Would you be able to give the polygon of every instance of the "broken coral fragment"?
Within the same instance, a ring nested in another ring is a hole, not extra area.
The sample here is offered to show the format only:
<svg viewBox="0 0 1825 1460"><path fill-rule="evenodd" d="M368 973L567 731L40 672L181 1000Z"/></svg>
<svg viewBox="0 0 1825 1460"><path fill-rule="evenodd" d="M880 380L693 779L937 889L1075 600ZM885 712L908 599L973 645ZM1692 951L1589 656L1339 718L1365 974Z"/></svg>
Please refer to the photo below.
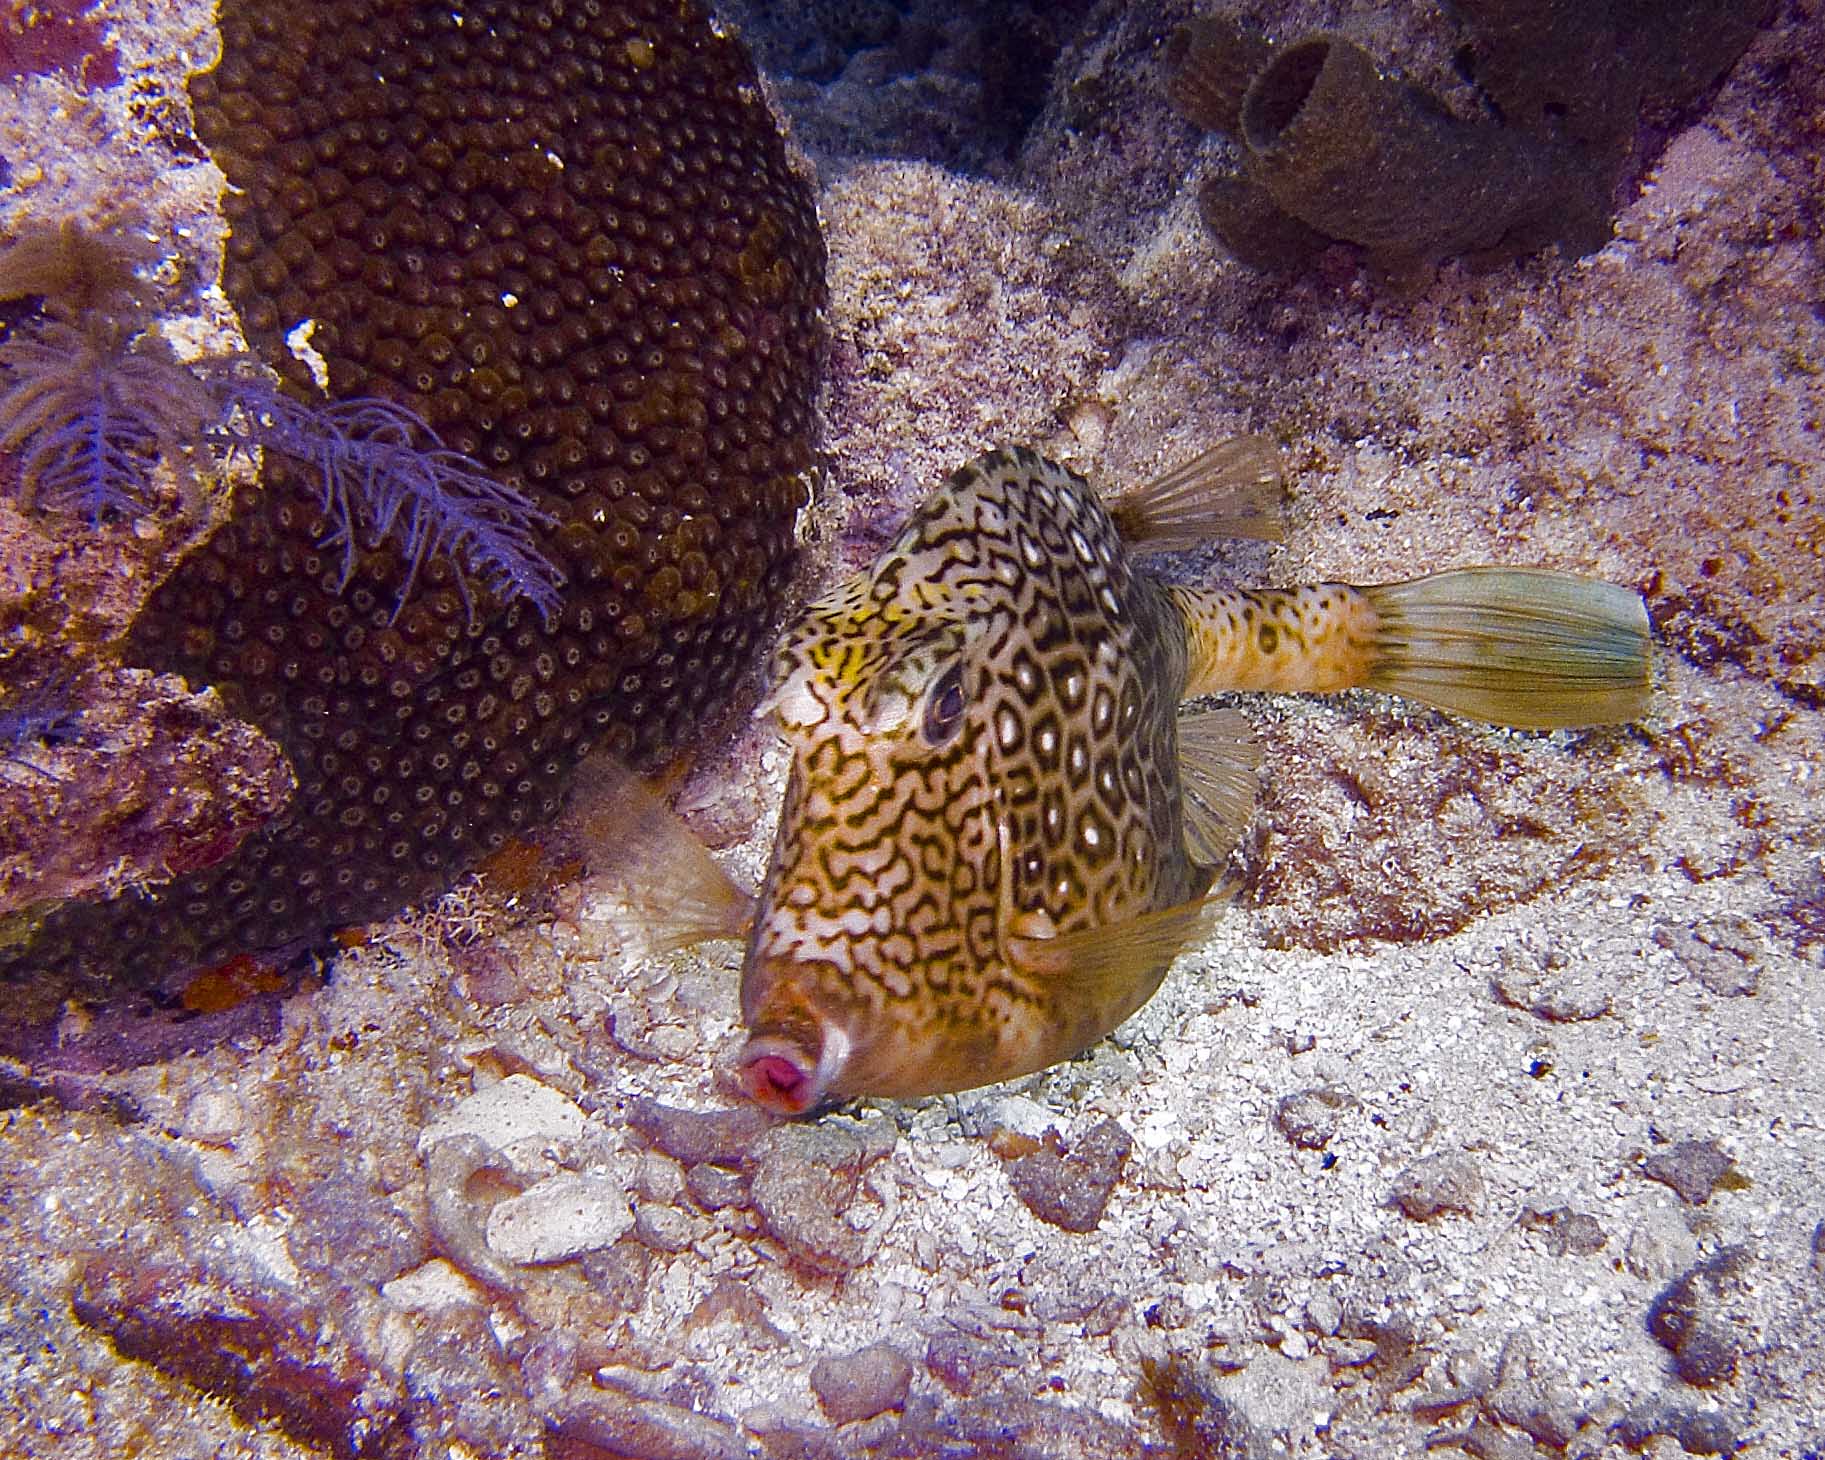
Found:
<svg viewBox="0 0 1825 1460"><path fill-rule="evenodd" d="M192 693L180 678L140 670L114 670L96 675L70 675L0 699L0 945L62 899L157 887L175 875L210 866L230 855L243 838L285 808L293 790L291 773L277 746L253 727L232 718L212 689Z"/></svg>
<svg viewBox="0 0 1825 1460"><path fill-rule="evenodd" d="M904 1407L914 1367L903 1354L886 1342L878 1342L851 1354L820 1357L812 1367L809 1383L825 1414L839 1424L853 1423Z"/></svg>
<svg viewBox="0 0 1825 1460"><path fill-rule="evenodd" d="M142 1263L128 1257L102 1255L86 1261L70 1299L77 1322L105 1336L123 1357L142 1361L224 1403L248 1424L270 1423L301 1444L338 1456L393 1455L404 1453L408 1423L405 1398L396 1381L376 1370L340 1329L275 1287L242 1290L163 1257Z"/></svg>
<svg viewBox="0 0 1825 1460"><path fill-rule="evenodd" d="M1720 1186L1728 1189L1731 1184L1727 1179L1733 1171L1731 1159L1714 1141L1686 1140L1646 1158L1642 1165L1642 1175L1670 1187L1688 1206L1704 1205ZM1735 1184L1738 1188L1745 1184L1739 1177Z"/></svg>
<svg viewBox="0 0 1825 1460"><path fill-rule="evenodd" d="M485 1240L492 1253L515 1265L538 1265L562 1262L611 1246L635 1224L624 1188L618 1182L600 1175L564 1172L539 1182L520 1195L499 1200L490 1210L485 1225Z"/></svg>
<svg viewBox="0 0 1825 1460"><path fill-rule="evenodd" d="M895 1215L891 1181L882 1185L872 1216L862 1198L864 1171L893 1150L894 1136L889 1121L870 1121L857 1126L831 1124L777 1126L760 1139L755 1149L751 1203L769 1235L779 1242L795 1266L812 1273L835 1277L863 1265L879 1247Z"/></svg>
<svg viewBox="0 0 1825 1460"><path fill-rule="evenodd" d="M555 1089L527 1075L516 1073L470 1094L425 1128L418 1143L421 1156L443 1141L459 1134L477 1135L490 1149L506 1151L524 1142L539 1143L576 1140L588 1130L588 1118L574 1102Z"/></svg>
<svg viewBox="0 0 1825 1460"><path fill-rule="evenodd" d="M1396 1178L1391 1202L1412 1221L1429 1221L1448 1213L1475 1217L1483 1208L1484 1184L1476 1162L1467 1152L1451 1150L1421 1159Z"/></svg>
<svg viewBox="0 0 1825 1460"><path fill-rule="evenodd" d="M632 1215L620 1184L593 1174L555 1172L551 1156L580 1144L592 1129L586 1115L563 1094L525 1075L514 1074L467 1097L422 1131L417 1148L426 1169L427 1220L436 1247L465 1272L498 1291L518 1287L514 1266L561 1261L609 1246L632 1225Z"/></svg>
<svg viewBox="0 0 1825 1460"><path fill-rule="evenodd" d="M1034 1152L1018 1156L1008 1164L1009 1186L1035 1216L1066 1231L1081 1233L1096 1230L1132 1150L1132 1138L1118 1122L1105 1119L1066 1149L1059 1149L1056 1132L1049 1132L1050 1142Z"/></svg>

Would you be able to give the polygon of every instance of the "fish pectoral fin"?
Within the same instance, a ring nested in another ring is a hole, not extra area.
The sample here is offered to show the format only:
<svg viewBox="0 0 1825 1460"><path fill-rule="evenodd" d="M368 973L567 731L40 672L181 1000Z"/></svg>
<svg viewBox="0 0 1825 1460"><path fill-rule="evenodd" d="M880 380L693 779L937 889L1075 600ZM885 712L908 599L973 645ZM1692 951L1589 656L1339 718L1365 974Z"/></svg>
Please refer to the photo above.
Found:
<svg viewBox="0 0 1825 1460"><path fill-rule="evenodd" d="M1008 938L1008 955L1023 973L1046 982L1063 1005L1088 1011L1126 1006L1105 1028L1146 1000L1173 959L1188 946L1209 936L1236 889L1226 885L1209 895L1122 921L1047 938Z"/></svg>
<svg viewBox="0 0 1825 1460"><path fill-rule="evenodd" d="M1123 495L1111 505L1110 512L1126 541L1148 550L1179 550L1224 537L1279 541L1284 537L1280 507L1286 489L1279 451L1269 439L1255 434L1227 439L1182 465Z"/></svg>
<svg viewBox="0 0 1825 1460"><path fill-rule="evenodd" d="M1193 861L1212 868L1221 864L1240 840L1252 816L1260 788L1256 770L1262 758L1248 719L1234 710L1214 710L1181 717L1177 725L1185 844Z"/></svg>
<svg viewBox="0 0 1825 1460"><path fill-rule="evenodd" d="M735 882L671 808L643 780L611 756L596 755L579 768L575 791L576 820L592 848L591 884L613 888L635 912L647 944L655 952L672 952L704 941L745 938L754 917L755 896Z"/></svg>

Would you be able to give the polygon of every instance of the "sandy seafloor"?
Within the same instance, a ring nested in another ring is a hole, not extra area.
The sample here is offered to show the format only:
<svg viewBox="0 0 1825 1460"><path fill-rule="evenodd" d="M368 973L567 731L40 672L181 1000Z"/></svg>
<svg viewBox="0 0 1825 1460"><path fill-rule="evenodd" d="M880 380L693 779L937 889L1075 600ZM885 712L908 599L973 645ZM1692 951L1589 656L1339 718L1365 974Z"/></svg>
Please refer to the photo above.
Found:
<svg viewBox="0 0 1825 1460"><path fill-rule="evenodd" d="M516 898L477 884L374 931L323 987L288 1000L278 1034L103 1077L87 1098L0 1111L0 1455L178 1459L370 1452L433 1455L644 1455L1418 1455L1825 1454L1825 621L1825 376L1825 17L1816 0L1783 0L1774 22L1700 104L1653 123L1609 246L1575 263L1548 256L1478 275L1451 264L1409 295L1378 285L1339 254L1306 278L1263 278L1227 260L1199 226L1194 187L1223 154L1164 107L1158 43L1183 6L1090 6L1020 152L974 178L929 161L817 157L832 290L825 485L807 522L809 588L871 550L938 474L994 442L1030 442L1115 485L1246 429L1284 442L1292 497L1284 546L1215 549L1176 569L1205 579L1378 581L1475 561L1546 564L1641 586L1661 634L1653 715L1637 728L1539 736L1489 731L1363 694L1321 702L1238 696L1268 752L1257 826L1237 858L1247 888L1213 940L1183 957L1152 1004L1086 1057L1009 1087L914 1103L866 1102L763 1144L745 1172L691 1171L628 1126L636 1097L696 1110L731 1108L738 952L649 958L616 899L587 886ZM130 188L207 258L220 175L154 148L121 94L44 78L0 84L7 217L81 210ZM703 755L679 794L690 820L750 882L762 867L784 758L762 726ZM1048 1225L1015 1195L1003 1153L1054 1125L1067 1146L1112 1120L1133 1144L1094 1231ZM1449 26L1429 12L1302 1L1259 11L1284 35L1329 24L1444 76ZM124 74L182 106L175 50L211 54L207 6L109 6ZM1163 1360L1232 1407L1176 1452L1140 1388L1144 1362ZM1658 1293L1713 1258L1691 1290L1710 1350L1686 1384L1645 1321ZM883 1343L871 1370L906 1407L839 1427L865 1376L815 1363ZM141 1335L139 1363L73 1316L72 1295ZM293 1397L292 1437L235 1393ZM558 1256L543 1265L503 1261L513 1239ZM787 107L816 105L816 88L780 83Z"/></svg>

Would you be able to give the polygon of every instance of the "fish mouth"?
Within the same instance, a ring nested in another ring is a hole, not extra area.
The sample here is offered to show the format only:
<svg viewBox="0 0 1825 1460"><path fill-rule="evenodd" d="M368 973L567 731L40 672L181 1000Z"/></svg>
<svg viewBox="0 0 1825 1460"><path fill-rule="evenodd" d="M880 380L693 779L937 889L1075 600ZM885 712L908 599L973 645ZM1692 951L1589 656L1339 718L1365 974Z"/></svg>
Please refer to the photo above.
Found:
<svg viewBox="0 0 1825 1460"><path fill-rule="evenodd" d="M775 1036L750 1040L740 1058L739 1080L744 1093L759 1105L775 1114L793 1116L804 1114L815 1104L818 1094L815 1088L816 1062L807 1062L795 1042Z"/></svg>
<svg viewBox="0 0 1825 1460"><path fill-rule="evenodd" d="M816 1051L808 1050L806 1039L785 1033L757 1033L750 1037L740 1057L738 1079L745 1094L766 1110L781 1116L802 1116L823 1104L847 1057L847 1040L824 1029L810 1035Z"/></svg>

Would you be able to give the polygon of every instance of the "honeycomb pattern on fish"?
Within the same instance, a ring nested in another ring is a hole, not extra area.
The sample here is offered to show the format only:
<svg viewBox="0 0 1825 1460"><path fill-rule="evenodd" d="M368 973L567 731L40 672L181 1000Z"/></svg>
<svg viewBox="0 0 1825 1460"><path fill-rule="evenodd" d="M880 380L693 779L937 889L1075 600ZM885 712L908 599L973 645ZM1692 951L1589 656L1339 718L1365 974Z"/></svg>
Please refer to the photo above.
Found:
<svg viewBox="0 0 1825 1460"><path fill-rule="evenodd" d="M872 569L815 606L787 631L776 654L774 711L799 744L781 815L779 845L805 851L775 859L760 899L776 915L757 926L750 966L819 967L819 1007L839 1021L904 1020L909 1040L964 1070L988 1059L1022 1027L1065 1018L1047 981L1023 977L1008 956L1007 938L1074 931L1183 901L1208 887L1212 869L1192 863L1182 834L1176 708L1186 677L1185 639L1163 586L1132 569L1116 523L1085 482L1024 448L990 454L958 472L916 511ZM773 992L752 979L743 1000L755 1009ZM773 1000L772 1024L794 1023Z"/></svg>
<svg viewBox="0 0 1825 1460"><path fill-rule="evenodd" d="M1279 465L1269 442L1242 437L1105 507L1082 477L1025 449L993 452L955 474L924 503L874 564L805 610L781 639L770 705L794 756L771 864L755 905L743 975L743 1088L785 1114L847 1095L913 1096L963 1089L1041 1069L1090 1045L1145 1002L1214 906L1204 896L1252 810L1254 754L1243 718L1231 710L1179 716L1180 699L1232 689L1321 692L1366 685L1502 724L1537 727L1620 722L1642 714L1648 690L1648 627L1638 594L1594 580L1521 568L1469 567L1392 585L1237 589L1170 587L1133 561L1136 548L1179 546L1218 534L1277 536ZM725 937L729 919L719 911L702 935Z"/></svg>

